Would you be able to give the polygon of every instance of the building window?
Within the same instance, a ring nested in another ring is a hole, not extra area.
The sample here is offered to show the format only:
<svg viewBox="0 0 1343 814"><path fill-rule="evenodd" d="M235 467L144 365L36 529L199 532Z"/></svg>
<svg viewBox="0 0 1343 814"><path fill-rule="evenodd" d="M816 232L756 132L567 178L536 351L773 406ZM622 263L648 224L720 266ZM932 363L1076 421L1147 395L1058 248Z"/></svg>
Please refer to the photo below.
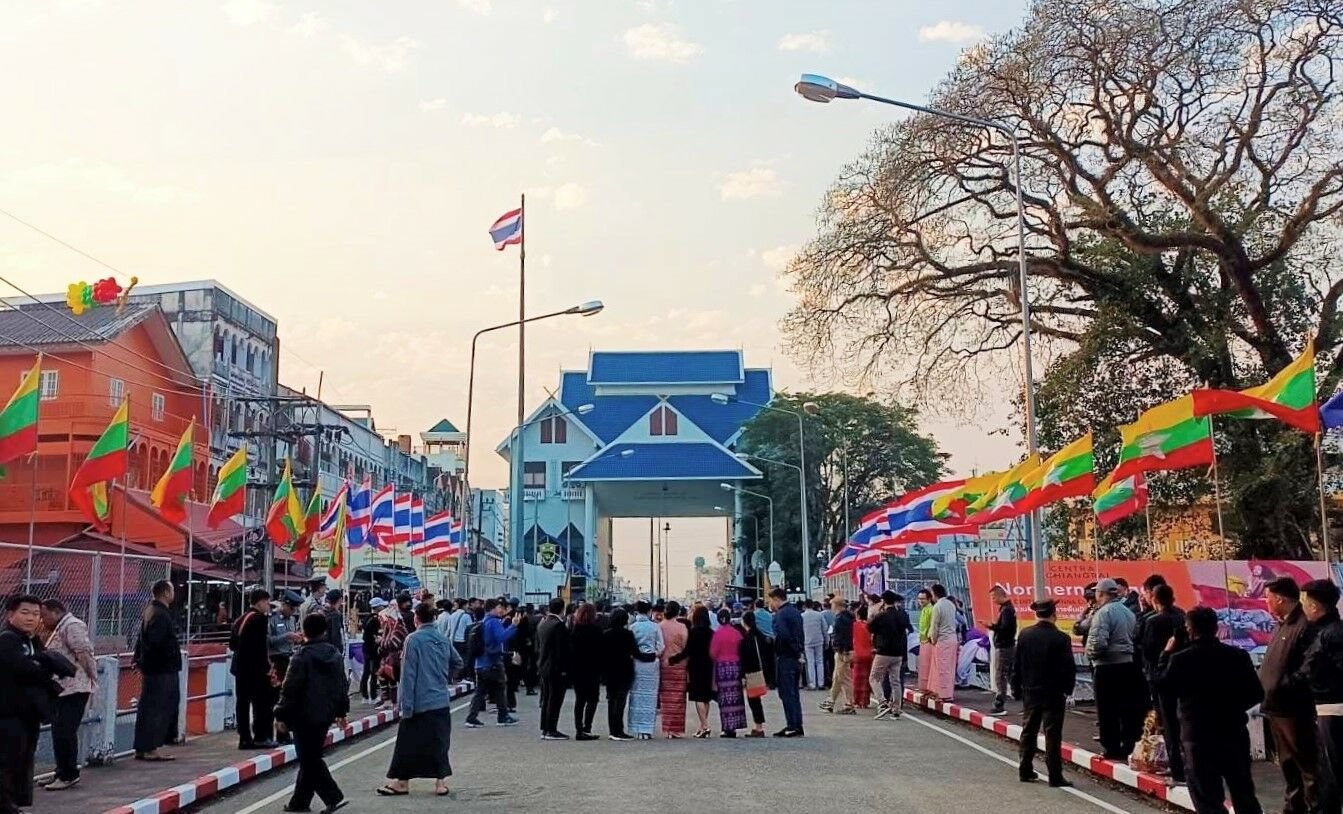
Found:
<svg viewBox="0 0 1343 814"><path fill-rule="evenodd" d="M540 420L540 439L542 444L562 444L567 442L567 422L563 417L554 416Z"/></svg>
<svg viewBox="0 0 1343 814"><path fill-rule="evenodd" d="M544 489L546 486L546 462L542 461L536 461L532 462L524 462L523 471L523 489L534 488Z"/></svg>
<svg viewBox="0 0 1343 814"><path fill-rule="evenodd" d="M678 415L666 405L660 405L650 415L649 433L653 436L678 436Z"/></svg>
<svg viewBox="0 0 1343 814"><path fill-rule="evenodd" d="M39 390L40 390L40 400L53 400L57 397L59 386L59 371L55 370L42 370L41 374Z"/></svg>
<svg viewBox="0 0 1343 814"><path fill-rule="evenodd" d="M152 393L151 398L151 411L152 419L156 421L162 421L165 415L166 403L164 395L157 393Z"/></svg>
<svg viewBox="0 0 1343 814"><path fill-rule="evenodd" d="M124 381L117 378L113 378L109 380L109 404L114 407L120 406L124 398Z"/></svg>

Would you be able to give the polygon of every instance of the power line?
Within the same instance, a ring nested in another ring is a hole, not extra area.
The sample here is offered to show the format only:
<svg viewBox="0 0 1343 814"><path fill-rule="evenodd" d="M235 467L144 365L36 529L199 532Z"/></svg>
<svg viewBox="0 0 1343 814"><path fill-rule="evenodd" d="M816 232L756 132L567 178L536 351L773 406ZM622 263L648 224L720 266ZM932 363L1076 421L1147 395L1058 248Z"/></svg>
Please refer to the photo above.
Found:
<svg viewBox="0 0 1343 814"><path fill-rule="evenodd" d="M125 278L132 277L108 263L46 231L8 211L0 207L0 213L14 221L38 233L64 247Z"/></svg>

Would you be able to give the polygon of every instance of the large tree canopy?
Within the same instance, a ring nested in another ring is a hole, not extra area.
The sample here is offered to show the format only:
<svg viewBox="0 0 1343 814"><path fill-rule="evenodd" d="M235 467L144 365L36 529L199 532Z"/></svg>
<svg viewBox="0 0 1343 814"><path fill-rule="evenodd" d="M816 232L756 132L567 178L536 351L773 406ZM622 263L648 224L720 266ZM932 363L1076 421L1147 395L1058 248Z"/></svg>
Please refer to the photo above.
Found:
<svg viewBox="0 0 1343 814"><path fill-rule="evenodd" d="M1335 0L1036 0L1021 28L966 52L959 65L931 96L933 106L971 116L995 116L1017 130L1021 142L1033 331L1071 353L1099 320L1107 331L1121 331L1134 359L1165 357L1178 362L1194 381L1235 387L1282 368L1311 336L1332 374L1343 364L1343 324L1337 311L1343 287L1337 256L1343 198L1342 6ZM1005 358L1021 332L1012 147L1004 135L929 116L916 116L878 131L868 151L844 170L822 206L819 232L786 272L799 301L783 323L791 352L805 362L858 368L856 372L899 371L899 382L924 401L974 381L980 361Z"/></svg>

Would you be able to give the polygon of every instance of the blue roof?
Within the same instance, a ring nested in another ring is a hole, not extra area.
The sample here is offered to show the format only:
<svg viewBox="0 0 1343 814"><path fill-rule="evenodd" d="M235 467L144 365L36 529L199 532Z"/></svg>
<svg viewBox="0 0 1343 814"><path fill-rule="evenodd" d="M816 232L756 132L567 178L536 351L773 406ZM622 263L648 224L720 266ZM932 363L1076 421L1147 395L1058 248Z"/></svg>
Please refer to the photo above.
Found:
<svg viewBox="0 0 1343 814"><path fill-rule="evenodd" d="M659 402L655 396L598 396L583 371L570 371L562 374L560 401L570 410L576 412L581 405L592 404L595 409L581 416L582 423L594 433L602 444L609 444L650 411ZM667 401L680 413L720 444L726 444L745 422L759 411L758 407L732 400L726 405L715 404L708 395L674 396ZM766 369L750 369L745 371L745 382L735 388L740 399L759 404L766 404L771 400L770 372Z"/></svg>
<svg viewBox="0 0 1343 814"><path fill-rule="evenodd" d="M587 380L592 384L677 384L740 383L744 377L741 351L656 351L652 352L592 352Z"/></svg>
<svg viewBox="0 0 1343 814"><path fill-rule="evenodd" d="M726 405L714 403L709 396L673 396L667 400L671 406L720 444L726 444L741 427L759 412L758 404L768 404L772 397L769 371L764 369L745 370L745 383L737 387L736 397L743 401L731 400Z"/></svg>
<svg viewBox="0 0 1343 814"><path fill-rule="evenodd" d="M645 479L655 480L702 479L741 480L761 477L758 473L731 454L711 443L687 443L661 442L657 443L624 443L614 445L604 450L591 460L572 471L568 478L575 481ZM633 449L633 454L623 458L622 452Z"/></svg>
<svg viewBox="0 0 1343 814"><path fill-rule="evenodd" d="M651 410L659 402L655 396L626 396L596 397L594 388L588 384L586 371L571 372L562 373L560 400L570 410L576 412L583 404L593 404L595 409L588 413L581 415L579 420L596 435L602 444L608 444Z"/></svg>

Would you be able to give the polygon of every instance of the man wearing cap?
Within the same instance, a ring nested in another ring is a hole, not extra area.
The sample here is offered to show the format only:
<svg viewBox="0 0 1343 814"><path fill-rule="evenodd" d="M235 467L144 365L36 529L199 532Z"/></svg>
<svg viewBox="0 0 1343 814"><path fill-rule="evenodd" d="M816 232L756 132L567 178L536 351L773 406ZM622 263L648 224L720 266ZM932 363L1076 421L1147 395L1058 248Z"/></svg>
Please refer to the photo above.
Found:
<svg viewBox="0 0 1343 814"><path fill-rule="evenodd" d="M269 657L274 676L274 682L276 686L282 685L293 654L294 647L302 641L300 630L300 620L297 613L303 601L301 596L293 590L287 590L281 595L279 607L271 612L269 620L269 634L268 641ZM277 743L288 743L292 737L287 731L276 736Z"/></svg>
<svg viewBox="0 0 1343 814"><path fill-rule="evenodd" d="M300 620L308 615L321 609L324 603L327 590L325 577L314 577L308 581L308 595L299 608L299 616Z"/></svg>
<svg viewBox="0 0 1343 814"><path fill-rule="evenodd" d="M1141 702L1145 683L1134 657L1133 635L1137 619L1119 598L1120 587L1115 580L1107 578L1099 581L1096 587L1097 611L1093 614L1086 642L1086 653L1093 665L1093 678L1100 740L1104 750L1103 757L1112 760L1126 760L1141 734L1142 720L1145 711Z"/></svg>
<svg viewBox="0 0 1343 814"><path fill-rule="evenodd" d="M1038 735L1043 725L1045 741L1045 759L1049 786L1064 787L1072 785L1063 777L1061 745L1067 698L1075 688L1076 667L1072 653L1071 638L1056 627L1056 604L1051 600L1031 604L1037 620L1036 624L1023 631L1016 642L1011 677L1012 693L1024 702L1024 722L1020 744L1019 780L1028 783L1039 778L1033 767Z"/></svg>

